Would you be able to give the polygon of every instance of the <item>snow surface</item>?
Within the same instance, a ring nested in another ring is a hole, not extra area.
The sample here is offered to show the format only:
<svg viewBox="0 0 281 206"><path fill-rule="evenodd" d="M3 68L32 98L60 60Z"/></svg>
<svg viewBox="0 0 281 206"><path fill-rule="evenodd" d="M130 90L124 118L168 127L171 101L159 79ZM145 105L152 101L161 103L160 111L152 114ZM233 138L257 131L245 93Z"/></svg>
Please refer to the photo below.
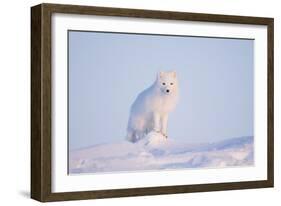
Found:
<svg viewBox="0 0 281 206"><path fill-rule="evenodd" d="M124 141L113 143L96 145L91 147L69 151L69 173L72 174L87 173L127 171L152 170L174 169L195 168L210 168L244 166L250 166L254 164L253 155L253 137L251 136L234 138L213 143L191 144L183 142L179 142L169 138L167 139L159 133L151 132L143 139L136 143Z"/></svg>

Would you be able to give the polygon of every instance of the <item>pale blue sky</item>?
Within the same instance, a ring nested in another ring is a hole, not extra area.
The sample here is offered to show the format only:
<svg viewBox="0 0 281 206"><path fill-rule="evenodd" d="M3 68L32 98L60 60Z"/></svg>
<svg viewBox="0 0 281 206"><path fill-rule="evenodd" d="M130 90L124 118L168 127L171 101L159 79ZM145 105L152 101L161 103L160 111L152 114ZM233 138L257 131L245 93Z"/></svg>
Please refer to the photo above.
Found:
<svg viewBox="0 0 281 206"><path fill-rule="evenodd" d="M126 135L126 130L130 107L138 94L153 83L159 70L176 70L179 79L180 97L177 108L170 116L168 127L168 135L175 140L198 143L199 142L211 142L234 137L253 135L253 40L170 36L125 34L69 31L69 143L70 149L85 147L97 144L123 140Z"/></svg>

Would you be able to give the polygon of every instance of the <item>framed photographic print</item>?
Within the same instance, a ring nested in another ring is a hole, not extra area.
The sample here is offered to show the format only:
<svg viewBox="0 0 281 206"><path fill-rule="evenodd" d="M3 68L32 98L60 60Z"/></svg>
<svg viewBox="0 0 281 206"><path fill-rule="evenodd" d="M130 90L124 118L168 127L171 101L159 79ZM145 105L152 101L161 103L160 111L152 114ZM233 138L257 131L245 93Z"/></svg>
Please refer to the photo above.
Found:
<svg viewBox="0 0 281 206"><path fill-rule="evenodd" d="M237 16L161 11L50 4L42 4L31 7L31 197L42 202L68 200L149 195L273 187L274 172L273 165L274 144L273 139L273 24L273 18Z"/></svg>

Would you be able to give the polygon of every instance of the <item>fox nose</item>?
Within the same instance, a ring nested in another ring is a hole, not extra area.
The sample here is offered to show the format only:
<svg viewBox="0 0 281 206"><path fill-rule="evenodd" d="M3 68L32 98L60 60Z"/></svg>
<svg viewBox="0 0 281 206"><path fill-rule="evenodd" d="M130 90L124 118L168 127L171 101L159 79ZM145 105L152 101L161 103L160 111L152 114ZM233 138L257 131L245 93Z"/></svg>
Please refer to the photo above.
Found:
<svg viewBox="0 0 281 206"><path fill-rule="evenodd" d="M167 89L166 92L169 93L171 91Z"/></svg>

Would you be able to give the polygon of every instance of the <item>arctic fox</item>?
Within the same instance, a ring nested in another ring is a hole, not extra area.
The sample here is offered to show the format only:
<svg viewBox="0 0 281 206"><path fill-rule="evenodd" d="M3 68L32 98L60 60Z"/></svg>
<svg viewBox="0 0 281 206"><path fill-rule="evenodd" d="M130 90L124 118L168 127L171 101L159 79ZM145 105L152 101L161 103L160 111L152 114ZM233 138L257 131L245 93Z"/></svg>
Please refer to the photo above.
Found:
<svg viewBox="0 0 281 206"><path fill-rule="evenodd" d="M175 108L178 98L178 82L176 72L172 71L162 72L157 73L156 81L148 88L143 91L139 94L134 102L131 107L129 119L127 129L127 134L126 138L128 141L135 142L143 138L147 134L152 131L160 133L167 138L167 128L168 116L171 111Z"/></svg>

